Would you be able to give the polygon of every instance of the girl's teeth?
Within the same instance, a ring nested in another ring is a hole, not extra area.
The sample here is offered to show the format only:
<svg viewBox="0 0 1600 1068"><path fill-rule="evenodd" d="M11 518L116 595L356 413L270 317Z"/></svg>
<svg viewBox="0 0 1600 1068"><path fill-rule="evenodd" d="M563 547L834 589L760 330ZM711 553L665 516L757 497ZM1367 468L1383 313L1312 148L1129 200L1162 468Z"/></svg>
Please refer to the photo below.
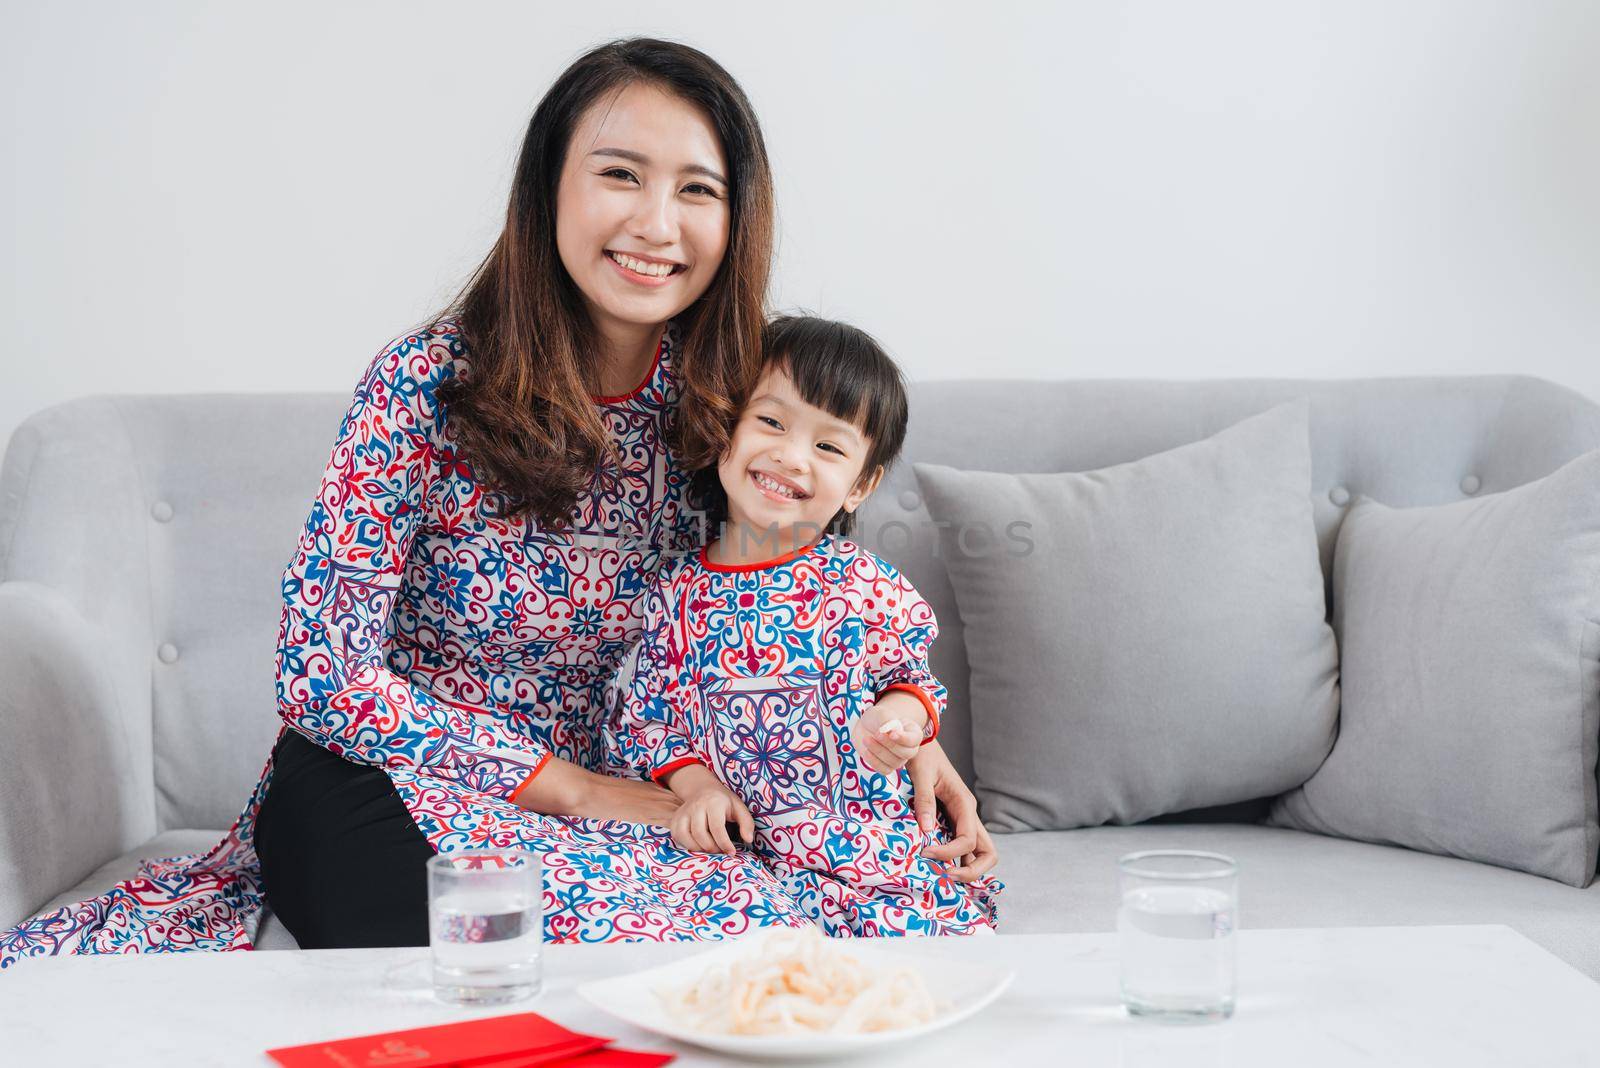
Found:
<svg viewBox="0 0 1600 1068"><path fill-rule="evenodd" d="M612 258L626 269L642 275L654 277L663 277L671 273L673 269L672 265L652 263L640 260L618 253L612 253Z"/></svg>
<svg viewBox="0 0 1600 1068"><path fill-rule="evenodd" d="M799 495L787 487L767 477L757 474L755 477L759 485L792 499L799 499Z"/></svg>

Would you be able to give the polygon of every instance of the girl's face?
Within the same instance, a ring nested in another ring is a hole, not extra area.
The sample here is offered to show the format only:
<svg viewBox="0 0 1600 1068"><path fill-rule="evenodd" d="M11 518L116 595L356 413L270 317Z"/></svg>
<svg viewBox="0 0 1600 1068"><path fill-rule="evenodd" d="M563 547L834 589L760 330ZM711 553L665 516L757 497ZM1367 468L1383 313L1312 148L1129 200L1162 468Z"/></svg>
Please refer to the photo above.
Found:
<svg viewBox="0 0 1600 1068"><path fill-rule="evenodd" d="M728 499L730 523L757 532L775 528L781 533L803 523L813 539L842 508L852 512L872 493L883 471L879 470L868 480L861 477L869 445L860 428L802 400L785 369L774 364L762 375L740 417L717 472Z"/></svg>
<svg viewBox="0 0 1600 1068"><path fill-rule="evenodd" d="M573 131L559 182L556 201L556 241L562 264L577 284L596 328L606 337L661 326L705 293L723 260L730 232L727 167L718 137L703 112L678 97L650 84L635 83L593 104Z"/></svg>

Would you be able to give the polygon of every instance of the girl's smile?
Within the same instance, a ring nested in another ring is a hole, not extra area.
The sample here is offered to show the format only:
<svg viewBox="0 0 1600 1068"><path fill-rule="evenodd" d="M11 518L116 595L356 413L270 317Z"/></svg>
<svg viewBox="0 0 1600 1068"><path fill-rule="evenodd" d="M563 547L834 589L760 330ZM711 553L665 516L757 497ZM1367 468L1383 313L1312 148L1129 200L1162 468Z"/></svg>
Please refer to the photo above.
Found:
<svg viewBox="0 0 1600 1068"><path fill-rule="evenodd" d="M808 498L810 494L791 481L770 472L752 470L751 478L766 496L782 503L795 503Z"/></svg>

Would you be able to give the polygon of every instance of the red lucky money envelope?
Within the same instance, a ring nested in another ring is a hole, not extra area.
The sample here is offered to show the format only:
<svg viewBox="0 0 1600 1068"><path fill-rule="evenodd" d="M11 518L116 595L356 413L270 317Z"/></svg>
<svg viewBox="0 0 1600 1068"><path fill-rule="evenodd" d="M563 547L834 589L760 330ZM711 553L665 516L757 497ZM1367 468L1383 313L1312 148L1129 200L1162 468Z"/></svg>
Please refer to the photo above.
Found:
<svg viewBox="0 0 1600 1068"><path fill-rule="evenodd" d="M496 1065L514 1064L519 1068L555 1064L604 1047L611 1039L580 1034L563 1027L536 1013L525 1013L269 1050L267 1054L285 1068L492 1068Z"/></svg>

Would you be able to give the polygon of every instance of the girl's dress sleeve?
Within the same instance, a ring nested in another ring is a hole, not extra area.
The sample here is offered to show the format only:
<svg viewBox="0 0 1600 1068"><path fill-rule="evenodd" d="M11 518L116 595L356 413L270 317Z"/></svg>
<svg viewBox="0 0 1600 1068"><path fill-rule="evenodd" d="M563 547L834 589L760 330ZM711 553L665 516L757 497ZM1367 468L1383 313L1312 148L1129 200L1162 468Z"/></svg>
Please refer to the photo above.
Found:
<svg viewBox="0 0 1600 1068"><path fill-rule="evenodd" d="M685 667L684 647L674 607L673 567L664 567L646 592L642 635L636 653L633 676L607 734L613 762L635 774L658 782L663 776L690 763L703 763L689 739L687 718L683 714L692 681Z"/></svg>
<svg viewBox="0 0 1600 1068"><path fill-rule="evenodd" d="M931 671L928 660L930 648L938 633L937 621L931 607L897 569L885 563L873 590L873 608L866 612L866 662L874 694L878 697L895 690L903 690L916 696L926 708L930 723L923 740L923 745L937 737L947 700L946 688Z"/></svg>
<svg viewBox="0 0 1600 1068"><path fill-rule="evenodd" d="M343 421L297 549L281 580L283 597L276 665L278 715L291 727L336 754L368 765L415 770L509 800L541 770L549 754L532 747L514 750L483 745L474 738L471 713L447 704L386 667L384 640L389 616L418 527L426 515L438 465L436 388L450 375L450 334L402 337L377 355L361 380Z"/></svg>

